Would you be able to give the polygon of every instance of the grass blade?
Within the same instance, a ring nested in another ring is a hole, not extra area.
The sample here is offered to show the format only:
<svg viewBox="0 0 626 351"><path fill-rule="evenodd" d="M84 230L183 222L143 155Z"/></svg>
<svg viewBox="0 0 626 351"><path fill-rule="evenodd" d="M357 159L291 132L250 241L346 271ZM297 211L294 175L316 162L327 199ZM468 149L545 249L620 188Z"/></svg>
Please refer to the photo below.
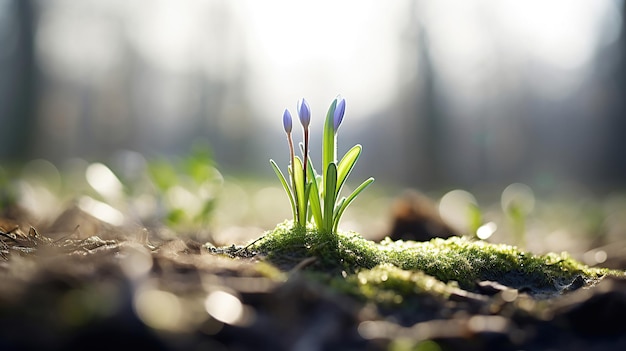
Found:
<svg viewBox="0 0 626 351"><path fill-rule="evenodd" d="M311 189L309 196L309 203L311 212L317 228L321 228L323 224L323 216L321 206L319 187L318 181L320 177L318 177L312 164L312 162L308 162L307 167L307 173L309 180Z"/></svg>
<svg viewBox="0 0 626 351"><path fill-rule="evenodd" d="M324 216L323 214L324 227L320 228L328 234L332 233L333 223L333 215L336 197L335 188L336 190L337 174L337 168L335 163L330 163L327 170L325 179L326 185L324 200Z"/></svg>
<svg viewBox="0 0 626 351"><path fill-rule="evenodd" d="M338 165L338 172L336 193L339 194L342 187L350 173L354 167L361 153L362 149L361 145L358 144L353 147L345 154L341 160Z"/></svg>
<svg viewBox="0 0 626 351"><path fill-rule="evenodd" d="M333 222L333 232L336 232L338 225L339 221L345 210L358 195L374 181L374 178L370 178L365 181L351 193L341 205Z"/></svg>
<svg viewBox="0 0 626 351"><path fill-rule="evenodd" d="M276 162L271 159L270 158L270 163L281 183L289 199L292 209L293 216L294 220L294 223L297 219L297 216L296 207L292 191L291 190L282 172L276 163Z"/></svg>
<svg viewBox="0 0 626 351"><path fill-rule="evenodd" d="M336 108L337 102L336 98L331 104L328 110L325 121L323 129L322 150L322 174L325 176L331 163L336 163L336 134L334 128L334 112ZM328 188L326 185L326 179L324 179L324 183L322 187L324 190Z"/></svg>
<svg viewBox="0 0 626 351"><path fill-rule="evenodd" d="M339 213L340 208L342 207L344 202L346 201L346 197L342 197L340 201L338 201L334 209L334 212L333 215L335 219L336 217Z"/></svg>
<svg viewBox="0 0 626 351"><path fill-rule="evenodd" d="M294 161L293 169L292 169L296 191L297 222L301 225L306 225L306 217L307 203L304 180L303 168L301 159L295 156Z"/></svg>

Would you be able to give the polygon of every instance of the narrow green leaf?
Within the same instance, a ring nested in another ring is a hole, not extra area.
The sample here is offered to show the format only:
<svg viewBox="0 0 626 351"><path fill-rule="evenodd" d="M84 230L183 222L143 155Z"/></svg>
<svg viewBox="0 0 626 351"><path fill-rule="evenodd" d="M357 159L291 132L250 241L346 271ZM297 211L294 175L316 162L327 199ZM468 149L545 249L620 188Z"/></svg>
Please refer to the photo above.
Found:
<svg viewBox="0 0 626 351"><path fill-rule="evenodd" d="M305 186L304 205L305 204L303 216L303 223L307 223L310 219L311 215L309 209L310 205L309 204L310 194L312 187L312 182L308 181L307 180L307 184Z"/></svg>
<svg viewBox="0 0 626 351"><path fill-rule="evenodd" d="M477 231L482 224L483 223L482 212L476 204L470 203L468 205L467 214L469 225L470 232L474 235L476 235Z"/></svg>
<svg viewBox="0 0 626 351"><path fill-rule="evenodd" d="M342 204L333 221L333 232L336 232L340 219L343 214L345 210L358 195L374 181L374 178L370 178L365 181L350 194Z"/></svg>
<svg viewBox="0 0 626 351"><path fill-rule="evenodd" d="M343 185L356 163L361 153L362 149L361 145L357 144L350 149L343 157L338 165L338 176L336 193L339 194Z"/></svg>
<svg viewBox="0 0 626 351"><path fill-rule="evenodd" d="M311 185L311 190L309 196L309 201L310 209L312 213L317 228L321 228L323 225L323 217L322 213L321 204L318 180L319 182L320 177L318 177L310 159L307 165L307 173L309 181Z"/></svg>
<svg viewBox="0 0 626 351"><path fill-rule="evenodd" d="M330 163L327 170L325 179L326 185L324 201L324 213L323 217L324 223L324 227L321 229L329 233L332 231L333 223L333 215L336 197L335 188L336 190L337 172L337 168L335 163Z"/></svg>
<svg viewBox="0 0 626 351"><path fill-rule="evenodd" d="M331 104L328 110L325 121L323 129L322 152L322 174L325 176L331 163L336 163L336 134L334 128L334 112L336 108L337 102L336 98ZM324 179L323 184L323 190L327 189L326 184L326 179Z"/></svg>
<svg viewBox="0 0 626 351"><path fill-rule="evenodd" d="M336 204L334 209L333 216L334 217L333 220L335 218L346 199L346 197L342 197Z"/></svg>
<svg viewBox="0 0 626 351"><path fill-rule="evenodd" d="M278 166L274 161L270 159L270 163L272 166L284 189L287 194L288 197L292 208L293 217L295 222L297 221L297 217L296 206L294 199L293 194L282 172Z"/></svg>
<svg viewBox="0 0 626 351"><path fill-rule="evenodd" d="M302 162L300 158L296 156L294 159L294 164L292 169L294 181L296 189L296 196L297 216L297 220L300 225L306 225L306 215L307 201L305 197L305 187L303 173L303 167Z"/></svg>

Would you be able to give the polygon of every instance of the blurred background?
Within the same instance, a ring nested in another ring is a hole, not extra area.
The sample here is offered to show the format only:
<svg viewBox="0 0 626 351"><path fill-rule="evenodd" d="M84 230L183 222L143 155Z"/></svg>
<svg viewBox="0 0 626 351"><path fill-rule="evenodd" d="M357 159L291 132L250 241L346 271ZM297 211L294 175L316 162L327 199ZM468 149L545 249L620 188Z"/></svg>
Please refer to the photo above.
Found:
<svg viewBox="0 0 626 351"><path fill-rule="evenodd" d="M274 181L268 158L286 167L288 156L281 120L285 107L295 115L297 99L306 97L312 109L313 157L317 159L322 120L332 99L340 93L348 103L339 138L340 153L358 142L365 149L352 177L356 182L374 175L378 189L411 187L440 194L455 188L502 191L506 185L519 182L529 185L537 195L575 188L606 195L623 188L626 181L626 51L625 8L622 0L590 0L516 1L512 0L422 1L318 1L124 0L0 0L0 164L5 166L42 158L58 166L77 159L112 164L121 157L128 163L136 159L188 155L195 145L205 145L222 175ZM278 194L266 189L261 198Z"/></svg>

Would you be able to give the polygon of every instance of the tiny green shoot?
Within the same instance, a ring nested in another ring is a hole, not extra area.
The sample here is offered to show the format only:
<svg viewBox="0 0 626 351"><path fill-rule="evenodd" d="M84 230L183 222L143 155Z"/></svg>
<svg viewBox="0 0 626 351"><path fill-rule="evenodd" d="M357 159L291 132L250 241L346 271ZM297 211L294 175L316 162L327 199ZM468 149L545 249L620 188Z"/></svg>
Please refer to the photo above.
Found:
<svg viewBox="0 0 626 351"><path fill-rule="evenodd" d="M530 187L521 183L514 183L505 188L501 195L501 205L505 214L509 218L514 239L517 245L523 249L526 245L526 240L527 220L529 215L533 210L535 203L534 193Z"/></svg>

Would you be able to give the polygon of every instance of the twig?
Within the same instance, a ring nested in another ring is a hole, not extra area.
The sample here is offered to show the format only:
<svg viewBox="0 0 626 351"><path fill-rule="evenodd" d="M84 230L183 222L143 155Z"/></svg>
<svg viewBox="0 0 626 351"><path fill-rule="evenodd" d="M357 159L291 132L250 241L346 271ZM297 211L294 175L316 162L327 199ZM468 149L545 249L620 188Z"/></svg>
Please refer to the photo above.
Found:
<svg viewBox="0 0 626 351"><path fill-rule="evenodd" d="M313 256L314 257L309 257L303 260L296 265L290 272L290 274L292 274L301 270L317 261L317 257Z"/></svg>
<svg viewBox="0 0 626 351"><path fill-rule="evenodd" d="M235 253L238 253L243 250L247 251L249 247L253 245L265 237L265 235L262 235L262 236L256 239L244 247L242 247L235 251Z"/></svg>

